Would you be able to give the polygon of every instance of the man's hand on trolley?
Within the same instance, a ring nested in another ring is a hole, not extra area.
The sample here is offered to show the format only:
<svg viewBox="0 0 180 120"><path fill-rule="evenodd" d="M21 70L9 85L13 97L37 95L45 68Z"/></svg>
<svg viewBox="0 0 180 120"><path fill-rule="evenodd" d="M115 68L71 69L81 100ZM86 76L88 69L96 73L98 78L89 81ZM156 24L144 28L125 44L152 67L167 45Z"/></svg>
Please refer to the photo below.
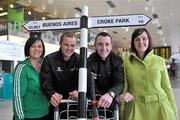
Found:
<svg viewBox="0 0 180 120"><path fill-rule="evenodd" d="M63 97L62 95L58 93L54 93L51 98L50 101L51 104L55 107L57 107L61 101Z"/></svg>
<svg viewBox="0 0 180 120"><path fill-rule="evenodd" d="M78 99L78 92L79 91L75 90L71 92L69 92L69 97L73 100L77 101Z"/></svg>
<svg viewBox="0 0 180 120"><path fill-rule="evenodd" d="M97 104L98 109L100 107L109 108L113 100L113 98L109 95L111 94L107 93L103 95L102 95L98 101Z"/></svg>

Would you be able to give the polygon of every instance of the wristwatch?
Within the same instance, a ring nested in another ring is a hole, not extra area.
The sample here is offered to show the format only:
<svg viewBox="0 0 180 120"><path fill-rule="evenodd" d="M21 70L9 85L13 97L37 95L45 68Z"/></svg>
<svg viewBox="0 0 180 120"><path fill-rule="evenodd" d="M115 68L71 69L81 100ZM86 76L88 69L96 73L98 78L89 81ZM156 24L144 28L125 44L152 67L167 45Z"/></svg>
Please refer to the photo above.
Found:
<svg viewBox="0 0 180 120"><path fill-rule="evenodd" d="M115 97L115 93L111 91L109 92L108 92L111 97L114 98Z"/></svg>

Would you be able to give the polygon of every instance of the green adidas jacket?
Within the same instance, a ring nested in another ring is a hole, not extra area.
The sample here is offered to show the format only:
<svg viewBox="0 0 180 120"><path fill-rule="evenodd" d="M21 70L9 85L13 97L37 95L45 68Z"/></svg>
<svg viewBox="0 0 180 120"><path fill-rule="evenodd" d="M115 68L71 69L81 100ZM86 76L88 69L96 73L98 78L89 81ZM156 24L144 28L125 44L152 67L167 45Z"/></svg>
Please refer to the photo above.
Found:
<svg viewBox="0 0 180 120"><path fill-rule="evenodd" d="M31 63L29 59L26 59L18 64L15 69L13 73L13 109L15 117L15 120L24 120L24 118L39 118L44 116L48 114L49 101L48 103L48 101L42 92L41 89L39 81L39 74L34 68Z"/></svg>

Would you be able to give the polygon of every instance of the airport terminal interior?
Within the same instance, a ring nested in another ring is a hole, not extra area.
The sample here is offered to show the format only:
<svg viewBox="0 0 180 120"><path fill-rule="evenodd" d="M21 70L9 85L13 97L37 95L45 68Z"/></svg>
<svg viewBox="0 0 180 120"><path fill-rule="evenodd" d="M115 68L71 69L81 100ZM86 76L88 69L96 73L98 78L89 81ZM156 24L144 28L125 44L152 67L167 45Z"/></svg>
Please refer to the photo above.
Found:
<svg viewBox="0 0 180 120"><path fill-rule="evenodd" d="M113 50L115 53L123 58L128 55L130 52L131 35L136 28L143 27L147 28L152 36L152 41L154 53L155 54L165 58L170 80L174 93L177 106L180 115L180 41L179 43L180 35L180 13L179 15L180 7L180 0L0 0L0 120L11 120L13 115L12 104L12 72L17 64L21 61L25 59L24 54L24 45L29 36L39 36L45 43L46 55L55 51L59 50L59 39L64 31L73 31L78 38L78 46L75 51L79 54L81 37L80 20L85 8L88 20L88 35L87 39L88 55L90 55L94 50L94 40L96 35L100 32L107 32L112 35L113 46ZM170 68L173 62L175 71ZM89 21L91 20L97 21L97 23Z"/></svg>

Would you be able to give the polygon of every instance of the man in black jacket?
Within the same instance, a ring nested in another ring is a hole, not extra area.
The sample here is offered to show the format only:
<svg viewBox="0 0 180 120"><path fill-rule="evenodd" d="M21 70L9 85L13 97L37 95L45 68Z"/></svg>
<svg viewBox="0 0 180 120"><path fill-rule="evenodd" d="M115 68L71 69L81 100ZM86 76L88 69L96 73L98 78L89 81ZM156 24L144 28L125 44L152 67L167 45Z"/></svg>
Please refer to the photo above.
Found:
<svg viewBox="0 0 180 120"><path fill-rule="evenodd" d="M78 79L79 59L79 55L75 52L75 48L77 43L77 39L74 33L70 32L66 32L61 36L60 43L60 47L59 51L57 51L46 56L44 59L42 66L41 65L40 79L42 90L47 97L51 104L49 111L49 120L53 120L54 108L55 107L59 106L60 111L66 110L66 106L62 104L59 103L61 103L61 99L67 99L71 96L72 99L77 99L78 95L77 89L78 87Z"/></svg>
<svg viewBox="0 0 180 120"><path fill-rule="evenodd" d="M87 67L89 71L90 72L94 74L95 92L96 94L100 94L102 95L99 99L97 103L98 108L99 107L108 108L112 110L115 110L115 100L116 96L120 94L122 92L124 85L123 61L120 57L116 55L111 51L112 49L112 38L109 34L105 32L102 32L98 34L95 39L95 49L96 51L90 55L88 59L88 63ZM91 82L87 83L90 84L90 83Z"/></svg>

